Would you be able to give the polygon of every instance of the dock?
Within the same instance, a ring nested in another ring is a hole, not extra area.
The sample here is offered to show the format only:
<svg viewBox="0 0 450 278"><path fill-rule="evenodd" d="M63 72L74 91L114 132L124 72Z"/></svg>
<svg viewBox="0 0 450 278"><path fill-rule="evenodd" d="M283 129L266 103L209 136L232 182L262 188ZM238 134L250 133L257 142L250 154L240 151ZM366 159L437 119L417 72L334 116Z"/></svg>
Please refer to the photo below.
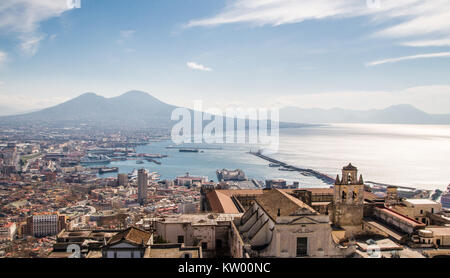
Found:
<svg viewBox="0 0 450 278"><path fill-rule="evenodd" d="M277 164L286 169L290 169L292 171L296 171L305 174L313 176L323 181L324 183L329 184L333 184L335 183L335 179L329 176L328 175L312 169L307 169L301 168L287 164L287 163L280 161L265 155L261 154L261 152L254 152L250 151L249 153L263 159L272 163Z"/></svg>
<svg viewBox="0 0 450 278"><path fill-rule="evenodd" d="M379 186L386 187L396 187L402 189L413 190L417 190L416 188L403 186L394 185L382 183L379 183L371 181L367 181L366 183L367 183Z"/></svg>
<svg viewBox="0 0 450 278"><path fill-rule="evenodd" d="M222 150L222 148L220 147L189 147L183 146L185 147L179 146L167 146L164 148L169 149L184 149L207 150Z"/></svg>

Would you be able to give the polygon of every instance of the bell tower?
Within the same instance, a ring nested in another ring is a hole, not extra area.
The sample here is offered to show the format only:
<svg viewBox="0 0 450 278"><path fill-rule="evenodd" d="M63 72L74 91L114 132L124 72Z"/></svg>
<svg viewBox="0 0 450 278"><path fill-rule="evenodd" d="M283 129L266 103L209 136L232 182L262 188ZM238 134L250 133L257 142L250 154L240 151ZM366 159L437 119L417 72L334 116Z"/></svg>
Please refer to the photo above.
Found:
<svg viewBox="0 0 450 278"><path fill-rule="evenodd" d="M332 218L333 224L341 227L346 226L360 226L362 223L363 216L364 184L362 175L357 179L358 170L351 163L342 169L342 180L338 175L336 179L334 187L333 206Z"/></svg>

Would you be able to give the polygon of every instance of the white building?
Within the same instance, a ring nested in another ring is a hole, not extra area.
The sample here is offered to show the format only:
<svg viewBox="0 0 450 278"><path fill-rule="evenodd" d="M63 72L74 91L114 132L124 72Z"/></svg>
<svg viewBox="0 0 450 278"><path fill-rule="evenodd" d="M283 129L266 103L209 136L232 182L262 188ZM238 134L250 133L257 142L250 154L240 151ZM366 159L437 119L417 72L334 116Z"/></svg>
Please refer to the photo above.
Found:
<svg viewBox="0 0 450 278"><path fill-rule="evenodd" d="M233 233L234 237L238 238L232 241L239 245L239 248L232 248L236 254L242 257L247 254L251 257L279 257L283 258L294 257L343 257L352 253L354 251L343 247L333 241L331 224L329 215L320 214L302 201L278 189L266 190L262 195L258 196L253 204L244 214L241 218L234 221L237 232Z"/></svg>
<svg viewBox="0 0 450 278"><path fill-rule="evenodd" d="M15 237L17 232L17 227L15 223L9 222L11 223L0 224L0 241L10 241L14 240Z"/></svg>

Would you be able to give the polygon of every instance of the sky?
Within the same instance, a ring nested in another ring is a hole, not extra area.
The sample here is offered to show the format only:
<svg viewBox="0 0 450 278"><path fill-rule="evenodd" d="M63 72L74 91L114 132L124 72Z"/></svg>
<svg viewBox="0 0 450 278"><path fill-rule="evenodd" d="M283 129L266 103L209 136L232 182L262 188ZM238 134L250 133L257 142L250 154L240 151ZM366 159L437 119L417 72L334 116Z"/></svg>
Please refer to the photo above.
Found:
<svg viewBox="0 0 450 278"><path fill-rule="evenodd" d="M192 107L195 99L203 101L203 107L215 107L222 109L227 106L279 107L292 106L311 108L381 109L396 104L410 104L429 113L450 113L450 0L171 0L1 0L0 5L0 108L6 106L21 110L33 110L57 104L87 92L92 92L107 97L114 97L130 90L145 91L165 102L176 105Z"/></svg>

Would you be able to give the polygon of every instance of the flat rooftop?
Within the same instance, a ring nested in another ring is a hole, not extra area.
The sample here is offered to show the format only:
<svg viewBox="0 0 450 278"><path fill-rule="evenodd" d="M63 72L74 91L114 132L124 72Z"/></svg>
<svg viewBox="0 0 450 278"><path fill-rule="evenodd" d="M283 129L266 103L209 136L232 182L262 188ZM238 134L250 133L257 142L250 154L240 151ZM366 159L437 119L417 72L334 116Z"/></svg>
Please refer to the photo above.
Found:
<svg viewBox="0 0 450 278"><path fill-rule="evenodd" d="M450 236L450 227L427 227L426 230L432 231L435 237L436 236Z"/></svg>
<svg viewBox="0 0 450 278"><path fill-rule="evenodd" d="M203 214L185 214L173 216L161 217L156 218L152 218L152 220L158 221L162 223L190 223L194 226L209 225L217 225L218 222L228 221L232 221L236 217L242 216L242 213L233 214L217 213L205 213Z"/></svg>
<svg viewBox="0 0 450 278"><path fill-rule="evenodd" d="M437 205L440 204L436 202L428 199L405 199L404 202L409 203L415 205Z"/></svg>

